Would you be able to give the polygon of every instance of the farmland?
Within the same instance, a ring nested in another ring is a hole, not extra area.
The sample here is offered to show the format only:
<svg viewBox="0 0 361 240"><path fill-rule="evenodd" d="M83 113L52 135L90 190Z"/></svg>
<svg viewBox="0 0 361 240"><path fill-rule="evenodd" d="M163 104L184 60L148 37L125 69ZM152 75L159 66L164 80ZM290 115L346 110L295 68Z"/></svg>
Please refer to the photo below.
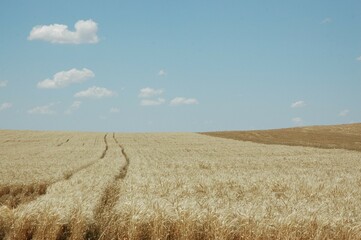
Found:
<svg viewBox="0 0 361 240"><path fill-rule="evenodd" d="M193 133L101 133L0 131L0 239L328 239L361 239L361 152L346 149L317 148L304 146L288 146L301 144L288 144L292 138L288 134L288 140L279 140L273 135L273 144L267 144L216 137ZM333 130L332 135L343 134L356 135L353 124L350 130ZM345 136L338 144L345 144ZM351 126L346 125L339 128L345 129ZM320 137L321 133L313 135Z"/></svg>
<svg viewBox="0 0 361 240"><path fill-rule="evenodd" d="M361 153L361 123L355 124L336 125L324 126L319 126L303 127L282 129L266 130L244 131L230 131L208 132L202 134L212 136L245 141L249 141L268 144L277 144L295 146L306 146L330 149L339 148L360 151Z"/></svg>

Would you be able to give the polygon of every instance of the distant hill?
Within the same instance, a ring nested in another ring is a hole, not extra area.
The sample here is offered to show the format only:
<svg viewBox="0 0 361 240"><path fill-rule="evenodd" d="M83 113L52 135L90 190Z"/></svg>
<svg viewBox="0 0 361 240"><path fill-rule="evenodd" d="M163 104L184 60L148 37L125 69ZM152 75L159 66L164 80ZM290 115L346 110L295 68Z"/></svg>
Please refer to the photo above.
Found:
<svg viewBox="0 0 361 240"><path fill-rule="evenodd" d="M208 132L200 133L211 136L246 141L268 144L276 144L296 146L306 146L331 149L336 148L361 151L361 123L357 123L355 124L332 125L326 126L315 126L267 130L243 131L230 131Z"/></svg>

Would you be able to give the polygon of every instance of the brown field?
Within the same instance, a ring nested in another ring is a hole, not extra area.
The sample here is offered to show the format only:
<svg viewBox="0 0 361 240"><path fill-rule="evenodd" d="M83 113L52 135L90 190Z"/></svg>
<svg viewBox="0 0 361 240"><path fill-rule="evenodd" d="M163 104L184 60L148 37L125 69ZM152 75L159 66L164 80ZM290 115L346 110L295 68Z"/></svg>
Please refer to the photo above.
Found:
<svg viewBox="0 0 361 240"><path fill-rule="evenodd" d="M297 146L271 145L213 137L192 133L157 133L150 134L46 132L0 131L0 239L361 239L361 152L340 149L325 149Z"/></svg>
<svg viewBox="0 0 361 240"><path fill-rule="evenodd" d="M361 151L361 123L357 123L355 124L336 125L324 126L316 126L268 130L242 131L231 131L209 132L201 133L206 135L231 139L245 141L249 141L267 144L277 144L295 146L305 146L332 149L334 148Z"/></svg>

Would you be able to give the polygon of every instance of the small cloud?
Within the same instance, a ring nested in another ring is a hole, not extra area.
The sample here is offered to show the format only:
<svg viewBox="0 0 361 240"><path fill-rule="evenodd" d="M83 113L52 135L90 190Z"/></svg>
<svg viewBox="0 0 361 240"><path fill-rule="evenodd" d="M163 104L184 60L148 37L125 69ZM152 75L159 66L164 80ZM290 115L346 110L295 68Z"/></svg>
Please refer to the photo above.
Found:
<svg viewBox="0 0 361 240"><path fill-rule="evenodd" d="M82 102L80 101L74 101L70 107L65 111L65 114L72 114L72 113L80 108Z"/></svg>
<svg viewBox="0 0 361 240"><path fill-rule="evenodd" d="M155 89L147 87L148 88L144 88L140 89L140 93L139 93L138 97L143 98L147 98L160 95L164 92L162 89Z"/></svg>
<svg viewBox="0 0 361 240"><path fill-rule="evenodd" d="M0 112L7 109L11 108L13 106L12 103L6 102L4 104L3 102L0 106Z"/></svg>
<svg viewBox="0 0 361 240"><path fill-rule="evenodd" d="M50 103L50 104L43 106L38 106L33 108L29 110L28 111L29 114L36 114L47 115L51 115L56 114L56 111L52 110L51 108L55 105L54 103Z"/></svg>
<svg viewBox="0 0 361 240"><path fill-rule="evenodd" d="M6 80L2 80L4 81L0 81L0 88L6 87L8 83L8 81Z"/></svg>
<svg viewBox="0 0 361 240"><path fill-rule="evenodd" d="M110 109L110 113L119 113L120 111L120 109L115 107L111 107Z"/></svg>
<svg viewBox="0 0 361 240"><path fill-rule="evenodd" d="M171 100L170 105L174 106L183 105L190 105L199 104L198 100L193 98L175 97L177 98L175 98Z"/></svg>
<svg viewBox="0 0 361 240"><path fill-rule="evenodd" d="M74 28L75 26L75 31L69 31L67 25L60 24L42 25L35 26L31 31L28 37L28 40L40 40L60 44L76 44L91 43L93 44L99 41L97 34L98 26L97 28L97 23L90 19L91 20L80 20L75 23Z"/></svg>
<svg viewBox="0 0 361 240"><path fill-rule="evenodd" d="M297 101L291 104L291 108L300 108L306 106L305 102L301 100L299 101Z"/></svg>
<svg viewBox="0 0 361 240"><path fill-rule="evenodd" d="M303 120L299 117L294 117L296 118L292 118L291 121L296 125L302 125L303 124Z"/></svg>
<svg viewBox="0 0 361 240"><path fill-rule="evenodd" d="M140 103L141 106L157 106L163 104L165 101L165 99L161 98L159 98L155 100L149 99L142 99Z"/></svg>
<svg viewBox="0 0 361 240"><path fill-rule="evenodd" d="M357 61L361 61L361 56L360 56L356 58Z"/></svg>
<svg viewBox="0 0 361 240"><path fill-rule="evenodd" d="M342 110L339 114L339 116L344 117L348 115L350 111L347 109Z"/></svg>
<svg viewBox="0 0 361 240"><path fill-rule="evenodd" d="M166 76L167 74L167 72L163 69L162 69L158 72L158 76Z"/></svg>
<svg viewBox="0 0 361 240"><path fill-rule="evenodd" d="M328 24L332 22L332 19L328 17L326 18L324 18L321 22L321 24Z"/></svg>
<svg viewBox="0 0 361 240"><path fill-rule="evenodd" d="M86 68L84 68L80 70L73 68L73 69L66 71L62 71L55 74L54 74L52 79L46 79L38 83L37 86L39 88L51 89L62 88L74 83L80 83L85 81L89 78L91 78L95 76L93 72L90 70Z"/></svg>
<svg viewBox="0 0 361 240"><path fill-rule="evenodd" d="M111 97L116 95L116 93L108 89L94 86L87 89L88 90L81 91L75 94L74 97L81 98L96 98Z"/></svg>

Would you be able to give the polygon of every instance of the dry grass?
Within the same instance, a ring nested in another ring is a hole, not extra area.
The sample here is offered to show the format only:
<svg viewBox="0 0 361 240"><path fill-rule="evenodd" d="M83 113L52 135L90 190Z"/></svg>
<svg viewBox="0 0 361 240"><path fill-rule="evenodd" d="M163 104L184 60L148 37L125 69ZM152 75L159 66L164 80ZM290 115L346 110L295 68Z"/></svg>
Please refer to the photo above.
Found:
<svg viewBox="0 0 361 240"><path fill-rule="evenodd" d="M99 134L101 140L96 143L102 147L86 145L90 148L97 148L97 159L94 163L75 172L67 178L61 178L49 186L45 194L25 204L21 204L13 209L6 206L0 206L0 239L361 239L361 153L354 151L273 145L269 145L225 139L190 133L163 133L159 134L108 134L104 139L104 134ZM63 147L72 142L77 146L82 145L75 143L75 139L92 138L92 134L74 134L70 141L58 147ZM2 149L1 154L6 155L9 149ZM74 153L69 152L65 159L71 158ZM12 133L8 132L6 137L10 138Z"/></svg>
<svg viewBox="0 0 361 240"><path fill-rule="evenodd" d="M361 151L361 123L355 124L338 125L328 126L317 126L293 128L269 130L245 131L234 131L212 132L201 133L206 135L244 141L249 141L267 144L276 144L296 146L306 146L330 149L334 149L335 148Z"/></svg>

